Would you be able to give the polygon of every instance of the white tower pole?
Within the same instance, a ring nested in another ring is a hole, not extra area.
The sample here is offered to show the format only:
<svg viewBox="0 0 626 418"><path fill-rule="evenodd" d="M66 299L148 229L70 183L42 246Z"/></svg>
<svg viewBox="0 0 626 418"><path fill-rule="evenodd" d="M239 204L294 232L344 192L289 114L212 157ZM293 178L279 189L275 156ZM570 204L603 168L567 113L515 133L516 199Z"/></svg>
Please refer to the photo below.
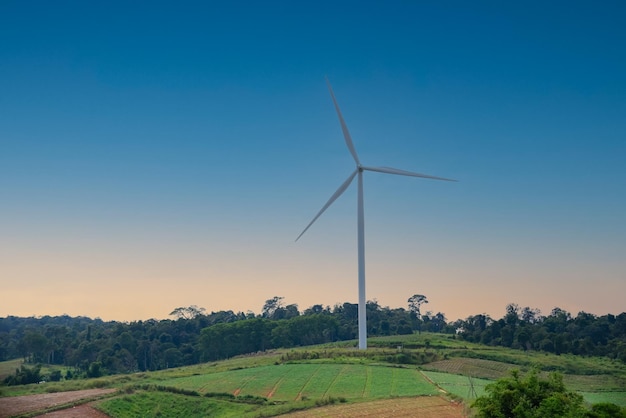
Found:
<svg viewBox="0 0 626 418"><path fill-rule="evenodd" d="M358 174L358 261L358 289L359 293L358 312L358 333L359 343L358 347L363 350L367 348L367 333L366 310L365 268L364 225L363 181L363 169L359 167Z"/></svg>

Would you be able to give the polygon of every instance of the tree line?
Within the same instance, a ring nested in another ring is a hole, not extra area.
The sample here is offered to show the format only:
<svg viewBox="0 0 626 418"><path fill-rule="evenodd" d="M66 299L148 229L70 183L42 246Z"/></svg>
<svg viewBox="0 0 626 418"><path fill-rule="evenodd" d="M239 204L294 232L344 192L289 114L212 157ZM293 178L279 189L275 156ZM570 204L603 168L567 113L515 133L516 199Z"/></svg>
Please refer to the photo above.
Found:
<svg viewBox="0 0 626 418"><path fill-rule="evenodd" d="M193 364L276 348L283 348L356 339L358 332L358 306L349 302L333 306L314 305L301 312L295 304L285 305L281 296L267 300L260 314L227 311L209 312L195 306L175 308L170 314L173 319L120 322L63 315L25 318L11 316L0 319L0 361L23 357L26 363L62 365L67 368L65 378L98 376L109 374L156 370ZM575 317L557 307L545 318L538 310L510 304L503 319L495 320L484 314L471 316L464 320L448 322L443 313L421 312L420 307L429 301L422 295L415 295L408 299L408 309L382 307L375 301L367 301L368 336L398 335L424 331L457 334L468 341L528 350L606 356L626 362L626 313L599 317L582 312Z"/></svg>
<svg viewBox="0 0 626 418"><path fill-rule="evenodd" d="M554 308L548 316L542 316L540 310L527 307L522 308L513 303L506 306L506 313L503 318L496 320L485 314L475 315L454 323L457 331L465 340L484 344L529 350L543 351L558 354L566 353L585 356L604 356L626 362L626 312L616 315L610 314L599 316L581 311L575 316L560 308Z"/></svg>
<svg viewBox="0 0 626 418"><path fill-rule="evenodd" d="M357 324L358 306L349 302L333 306L314 305L301 312L296 304L284 305L282 296L267 299L260 314L227 311L209 312L194 305L176 308L170 314L173 319L120 322L63 315L24 318L12 316L0 319L0 361L22 357L26 363L62 365L68 368L65 378L154 370L200 363L280 347L290 347L356 339L358 331ZM368 335L373 336L409 334L419 329L427 331L444 331L447 324L443 313L421 315L413 309L381 307L376 301L367 301Z"/></svg>

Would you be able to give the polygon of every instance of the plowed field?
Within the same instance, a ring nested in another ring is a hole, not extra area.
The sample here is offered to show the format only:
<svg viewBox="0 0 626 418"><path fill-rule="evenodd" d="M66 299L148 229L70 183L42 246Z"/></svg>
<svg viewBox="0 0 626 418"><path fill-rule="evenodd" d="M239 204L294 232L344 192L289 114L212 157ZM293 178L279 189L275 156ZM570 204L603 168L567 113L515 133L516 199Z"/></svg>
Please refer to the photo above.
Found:
<svg viewBox="0 0 626 418"><path fill-rule="evenodd" d="M399 398L352 404L327 406L293 413L281 416L285 418L302 418L306 417L325 418L435 418L462 418L465 416L463 412L463 405L449 401L444 398L436 396L422 396L424 397L403 398Z"/></svg>
<svg viewBox="0 0 626 418"><path fill-rule="evenodd" d="M17 415L37 411L86 399L94 399L99 397L116 391L115 389L92 389L86 390L32 395L13 397L6 397L0 398L0 418L6 418ZM75 415L53 415L57 417L61 416L66 417L77 416ZM78 415L81 416L88 416L95 417L103 415ZM71 413L71 409L66 412Z"/></svg>

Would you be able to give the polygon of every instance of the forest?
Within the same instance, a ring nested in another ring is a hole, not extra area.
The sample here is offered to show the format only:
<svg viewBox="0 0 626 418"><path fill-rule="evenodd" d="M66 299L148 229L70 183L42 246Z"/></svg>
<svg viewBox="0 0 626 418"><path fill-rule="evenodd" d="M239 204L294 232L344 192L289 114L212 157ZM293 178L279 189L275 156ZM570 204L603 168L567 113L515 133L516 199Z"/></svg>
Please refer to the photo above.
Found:
<svg viewBox="0 0 626 418"><path fill-rule="evenodd" d="M282 297L267 299L261 314L228 311L210 312L196 306L175 308L170 314L172 319L123 322L68 316L19 317L11 316L0 319L0 361L23 357L26 363L64 365L67 369L65 378L94 377L110 374L163 369L229 358L238 355L268 350L356 339L357 333L357 305L349 303L338 304L333 307L316 305L300 312L296 304L283 306ZM429 302L422 294L409 299L409 309L382 307L375 301L367 302L368 336L398 335L425 331L451 334L468 341L519 349L592 356L604 356L626 362L626 314L597 316L582 311L575 316L557 307L545 317L536 309L509 304L504 317L496 320L484 314L471 316L464 320L447 322L444 313L420 312L421 305Z"/></svg>
<svg viewBox="0 0 626 418"><path fill-rule="evenodd" d="M542 316L539 310L527 307L521 308L516 304L509 304L506 308L506 313L503 318L495 320L484 314L471 316L454 324L460 334L465 340L482 344L548 352L558 354L566 353L585 356L604 356L626 362L626 312L616 315L610 314L599 316L584 312L580 312L575 316L560 308L554 308L548 316Z"/></svg>

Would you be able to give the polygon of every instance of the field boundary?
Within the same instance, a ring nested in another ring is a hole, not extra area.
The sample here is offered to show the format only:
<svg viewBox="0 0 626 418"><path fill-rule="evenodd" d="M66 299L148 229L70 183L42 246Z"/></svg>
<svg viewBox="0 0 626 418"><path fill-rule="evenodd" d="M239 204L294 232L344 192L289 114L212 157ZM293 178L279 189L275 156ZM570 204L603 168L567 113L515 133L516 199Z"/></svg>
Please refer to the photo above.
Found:
<svg viewBox="0 0 626 418"><path fill-rule="evenodd" d="M118 389L89 389L87 390L73 391L9 397L4 397L0 398L0 418L19 417L30 417L68 408L108 397L117 395Z"/></svg>

